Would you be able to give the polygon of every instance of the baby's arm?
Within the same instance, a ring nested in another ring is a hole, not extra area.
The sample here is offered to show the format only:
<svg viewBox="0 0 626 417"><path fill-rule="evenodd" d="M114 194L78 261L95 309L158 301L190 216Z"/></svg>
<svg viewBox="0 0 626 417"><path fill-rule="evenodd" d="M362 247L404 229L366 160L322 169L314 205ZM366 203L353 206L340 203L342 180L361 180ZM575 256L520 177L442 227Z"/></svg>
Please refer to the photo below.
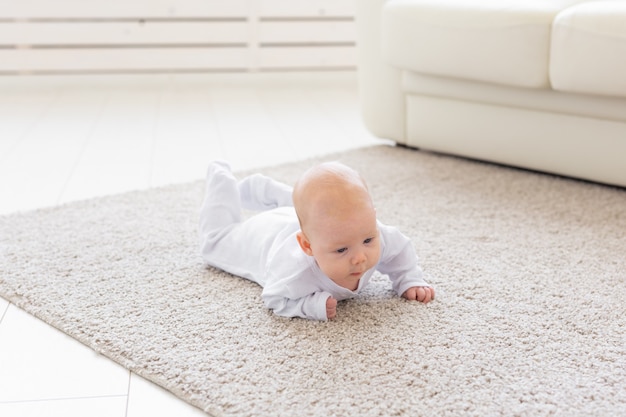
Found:
<svg viewBox="0 0 626 417"><path fill-rule="evenodd" d="M286 317L299 317L316 320L325 320L333 318L336 313L336 302L330 293L320 291L298 298L288 298L278 294L269 294L266 287L262 295L265 304L269 309L273 310L275 314ZM334 307L332 300L334 300Z"/></svg>
<svg viewBox="0 0 626 417"><path fill-rule="evenodd" d="M413 300L422 302L426 304L435 298L435 292L434 288L430 287L418 287L412 287L406 290L401 296L409 300Z"/></svg>
<svg viewBox="0 0 626 417"><path fill-rule="evenodd" d="M434 299L435 293L433 288L425 279L425 275L419 266L418 259L410 239L393 227L387 226L380 224L381 236L385 244L384 248L378 268L381 273L388 274L392 282L394 290L403 297L409 300L415 300L427 303Z"/></svg>

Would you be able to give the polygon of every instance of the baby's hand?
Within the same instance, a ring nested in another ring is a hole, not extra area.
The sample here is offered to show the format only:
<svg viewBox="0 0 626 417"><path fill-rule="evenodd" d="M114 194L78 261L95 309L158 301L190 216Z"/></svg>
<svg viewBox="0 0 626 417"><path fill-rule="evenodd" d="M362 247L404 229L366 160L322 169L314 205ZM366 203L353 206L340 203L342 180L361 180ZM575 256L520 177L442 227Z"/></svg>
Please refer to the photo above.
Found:
<svg viewBox="0 0 626 417"><path fill-rule="evenodd" d="M332 297L328 297L326 303L326 311L327 317L328 319L332 319L336 316L336 312L337 300Z"/></svg>
<svg viewBox="0 0 626 417"><path fill-rule="evenodd" d="M435 290L431 287L411 287L402 294L403 297L409 300L414 300L422 302L426 304L435 298Z"/></svg>

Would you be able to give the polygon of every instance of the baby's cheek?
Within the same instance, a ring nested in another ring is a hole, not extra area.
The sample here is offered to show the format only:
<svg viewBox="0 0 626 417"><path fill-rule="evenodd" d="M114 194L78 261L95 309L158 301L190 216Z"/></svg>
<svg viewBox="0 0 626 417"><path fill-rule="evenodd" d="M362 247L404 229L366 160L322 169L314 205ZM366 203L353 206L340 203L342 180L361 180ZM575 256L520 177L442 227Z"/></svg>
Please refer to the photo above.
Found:
<svg viewBox="0 0 626 417"><path fill-rule="evenodd" d="M346 275L345 270L346 272L346 268L343 264L336 262L327 262L324 267L323 272L329 277L334 280L341 278Z"/></svg>
<svg viewBox="0 0 626 417"><path fill-rule="evenodd" d="M378 245L373 252L371 258L372 267L377 264L379 263L381 253L380 252L380 248Z"/></svg>

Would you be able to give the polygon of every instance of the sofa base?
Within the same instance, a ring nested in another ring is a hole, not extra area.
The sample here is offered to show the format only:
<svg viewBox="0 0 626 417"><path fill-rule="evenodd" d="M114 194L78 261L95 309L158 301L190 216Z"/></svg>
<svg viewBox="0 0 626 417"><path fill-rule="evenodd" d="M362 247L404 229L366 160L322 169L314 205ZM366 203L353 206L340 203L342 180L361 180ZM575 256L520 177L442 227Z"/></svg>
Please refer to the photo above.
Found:
<svg viewBox="0 0 626 417"><path fill-rule="evenodd" d="M415 94L408 94L406 98L406 145L430 150L553 173L626 187L626 163L623 158L626 153L626 123L622 122L564 114L466 101Z"/></svg>

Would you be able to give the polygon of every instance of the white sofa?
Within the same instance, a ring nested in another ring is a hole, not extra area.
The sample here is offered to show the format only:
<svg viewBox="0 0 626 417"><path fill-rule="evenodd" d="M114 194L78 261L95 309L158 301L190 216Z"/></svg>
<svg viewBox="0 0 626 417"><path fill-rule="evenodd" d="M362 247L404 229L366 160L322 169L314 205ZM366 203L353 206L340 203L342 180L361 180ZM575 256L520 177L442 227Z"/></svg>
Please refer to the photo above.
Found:
<svg viewBox="0 0 626 417"><path fill-rule="evenodd" d="M626 187L626 0L357 0L357 32L359 93L364 122L372 134L409 146Z"/></svg>

